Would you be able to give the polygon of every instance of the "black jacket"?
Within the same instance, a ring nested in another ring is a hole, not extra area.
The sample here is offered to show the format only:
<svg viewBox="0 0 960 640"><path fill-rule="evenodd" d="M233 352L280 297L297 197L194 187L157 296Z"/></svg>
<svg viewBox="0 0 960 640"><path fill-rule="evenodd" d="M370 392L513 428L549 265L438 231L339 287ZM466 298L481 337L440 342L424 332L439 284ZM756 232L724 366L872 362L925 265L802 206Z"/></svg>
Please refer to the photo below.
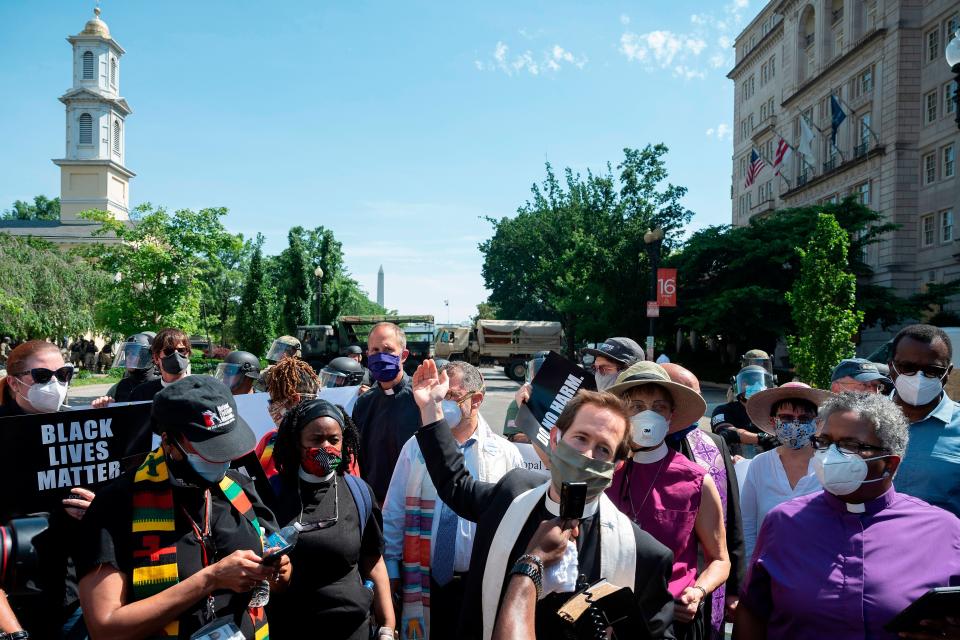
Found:
<svg viewBox="0 0 960 640"><path fill-rule="evenodd" d="M473 479L464 465L463 459L445 419L420 428L416 435L428 471L442 501L460 516L477 523L458 636L461 640L479 638L482 634L482 580L492 540L502 519L513 500L523 492L543 484L544 475L522 468L511 470L497 483L486 483ZM637 546L636 583L636 601L647 622L649 638L673 638L672 621L674 604L667 587L674 557L669 550L634 524L633 528ZM515 558L507 560L509 568Z"/></svg>

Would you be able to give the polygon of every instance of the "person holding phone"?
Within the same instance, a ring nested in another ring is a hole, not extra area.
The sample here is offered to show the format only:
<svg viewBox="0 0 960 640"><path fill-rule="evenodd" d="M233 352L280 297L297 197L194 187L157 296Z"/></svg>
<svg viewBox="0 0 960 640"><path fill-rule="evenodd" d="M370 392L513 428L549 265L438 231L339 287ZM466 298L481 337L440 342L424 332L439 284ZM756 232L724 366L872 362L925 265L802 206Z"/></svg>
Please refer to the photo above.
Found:
<svg viewBox="0 0 960 640"><path fill-rule="evenodd" d="M669 587L674 600L675 632L679 640L697 640L711 637L713 621L700 614L703 609L712 606L711 593L725 583L730 571L721 497L712 476L700 465L667 446L665 439L669 433L687 429L704 415L707 407L702 397L692 389L672 381L668 373L658 364L644 361L635 364L620 374L609 392L623 399L630 415L632 456L619 468L607 493L616 506L673 552L674 560ZM698 572L698 553L702 549L704 569ZM718 618L716 622L718 633L722 621Z"/></svg>
<svg viewBox="0 0 960 640"><path fill-rule="evenodd" d="M891 399L876 393L844 393L826 400L819 411L820 431L812 439L814 450L813 467L825 490L788 501L773 508L763 520L737 610L734 631L735 640L775 638L849 640L897 638L897 633L884 628L896 615L933 587L956 586L960 579L960 521L950 513L894 489L893 482L908 442L907 419ZM947 620L935 620L927 629L944 638L951 626ZM923 633L924 628L905 631Z"/></svg>
<svg viewBox="0 0 960 640"><path fill-rule="evenodd" d="M393 638L395 623L386 566L383 559L382 517L370 486L358 477L347 473L348 461L358 457L359 435L354 424L341 408L321 399L312 399L298 403L283 416L274 446L273 457L280 482L274 509L280 523L300 531L290 553L293 569L289 588L271 595L268 610L271 621L271 637L275 640L302 638L304 629L313 629L325 640L368 640L371 606L377 619L378 637Z"/></svg>

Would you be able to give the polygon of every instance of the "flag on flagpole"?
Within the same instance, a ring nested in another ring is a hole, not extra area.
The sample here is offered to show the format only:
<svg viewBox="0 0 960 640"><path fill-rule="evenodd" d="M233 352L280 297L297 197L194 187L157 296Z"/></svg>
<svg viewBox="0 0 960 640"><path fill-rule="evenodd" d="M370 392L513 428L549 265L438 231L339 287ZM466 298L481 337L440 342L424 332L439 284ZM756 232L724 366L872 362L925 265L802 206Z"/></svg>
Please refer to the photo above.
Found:
<svg viewBox="0 0 960 640"><path fill-rule="evenodd" d="M841 123L846 119L846 115L841 106L836 96L831 93L831 142L835 148L836 144L836 137L838 129Z"/></svg>
<svg viewBox="0 0 960 640"><path fill-rule="evenodd" d="M781 137L779 140L774 157L773 167L775 170L775 175L780 175L782 166L787 160L789 158L792 151L788 143Z"/></svg>
<svg viewBox="0 0 960 640"><path fill-rule="evenodd" d="M754 148L751 151L750 164L747 173L745 183L745 188L749 187L753 184L764 165L764 161Z"/></svg>
<svg viewBox="0 0 960 640"><path fill-rule="evenodd" d="M815 138L814 134L807 121L806 117L800 116L800 139L797 148L798 152L805 156L806 161L812 164L811 160L814 156L813 149L813 143Z"/></svg>

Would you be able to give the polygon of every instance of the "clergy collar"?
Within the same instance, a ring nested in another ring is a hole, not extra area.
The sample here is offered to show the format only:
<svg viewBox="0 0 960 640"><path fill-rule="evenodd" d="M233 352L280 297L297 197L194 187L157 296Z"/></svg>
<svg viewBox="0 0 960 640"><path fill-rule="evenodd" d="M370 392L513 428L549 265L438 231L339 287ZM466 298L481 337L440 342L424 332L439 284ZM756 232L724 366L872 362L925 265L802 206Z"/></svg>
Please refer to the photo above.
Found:
<svg viewBox="0 0 960 640"><path fill-rule="evenodd" d="M893 502L897 495L892 485L885 493L873 499L863 503L847 503L836 496L826 491L823 492L824 498L831 507L840 513L844 513L873 515L889 507Z"/></svg>
<svg viewBox="0 0 960 640"><path fill-rule="evenodd" d="M332 471L322 477L316 476L305 471L302 466L298 468L298 475L300 479L308 483L316 484L327 483L333 478L335 471Z"/></svg>
<svg viewBox="0 0 960 640"><path fill-rule="evenodd" d="M667 456L669 450L665 442L662 442L657 448L646 451L636 451L633 455L633 462L640 464L649 464L660 461Z"/></svg>
<svg viewBox="0 0 960 640"><path fill-rule="evenodd" d="M395 384L389 388L384 388L378 381L377 385L380 389L383 394L389 396L393 396L404 387L409 379L406 373L407 372L403 372L400 380Z"/></svg>
<svg viewBox="0 0 960 640"><path fill-rule="evenodd" d="M544 496L545 502L545 506L548 512L555 517L560 517L560 505L549 496L549 488ZM597 512L599 505L599 497L585 504L582 519L593 517Z"/></svg>

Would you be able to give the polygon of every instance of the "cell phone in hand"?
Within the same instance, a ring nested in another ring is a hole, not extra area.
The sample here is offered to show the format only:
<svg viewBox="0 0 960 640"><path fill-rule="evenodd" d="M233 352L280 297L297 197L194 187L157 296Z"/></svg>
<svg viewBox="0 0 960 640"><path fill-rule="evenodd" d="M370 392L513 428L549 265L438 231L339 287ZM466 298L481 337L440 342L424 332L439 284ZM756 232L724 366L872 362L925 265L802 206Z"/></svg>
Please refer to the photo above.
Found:
<svg viewBox="0 0 960 640"><path fill-rule="evenodd" d="M277 533L269 535L265 543L265 547L273 550L262 557L263 564L273 564L279 562L280 558L290 553L295 545L296 539L288 540L283 536Z"/></svg>
<svg viewBox="0 0 960 640"><path fill-rule="evenodd" d="M586 482L563 482L561 487L560 512L560 518L566 520L578 520L582 518L585 505L587 486Z"/></svg>

